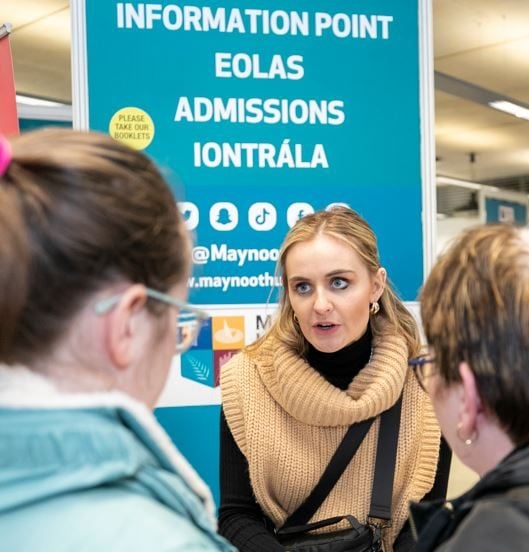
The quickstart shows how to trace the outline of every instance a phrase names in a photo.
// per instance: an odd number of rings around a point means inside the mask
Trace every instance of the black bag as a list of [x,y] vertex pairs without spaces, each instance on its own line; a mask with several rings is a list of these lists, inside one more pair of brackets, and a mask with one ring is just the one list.
[[[353,515],[348,516],[340,516],[301,526],[295,526],[283,530],[279,536],[286,552],[381,552],[381,532],[378,527],[359,523]],[[340,522],[345,519],[351,527],[329,533],[311,534],[310,531]]]
[[[374,417],[350,427],[317,484],[307,498],[276,532],[276,536],[287,552],[380,552],[382,548],[382,530],[391,525],[391,503],[402,400],[400,397],[395,405],[382,414],[377,447],[375,471],[368,524],[362,524],[352,515],[339,516],[307,524],[334,486],[356,452],[373,423]],[[343,521],[347,521],[351,527],[331,532],[315,534],[310,532]]]

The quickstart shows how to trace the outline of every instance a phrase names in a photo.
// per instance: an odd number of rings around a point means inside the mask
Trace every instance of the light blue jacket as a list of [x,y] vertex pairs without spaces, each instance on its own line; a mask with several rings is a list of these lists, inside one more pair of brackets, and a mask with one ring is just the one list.
[[54,402],[62,403],[62,399],[46,401],[34,409],[3,400],[0,392],[0,550],[8,552],[107,552],[231,551],[235,550],[215,533],[210,495],[205,486],[173,446],[150,412],[133,401],[118,394],[118,405],[112,405],[114,399],[99,401],[99,406],[90,405],[90,400],[81,400],[78,407],[69,404],[53,407]]

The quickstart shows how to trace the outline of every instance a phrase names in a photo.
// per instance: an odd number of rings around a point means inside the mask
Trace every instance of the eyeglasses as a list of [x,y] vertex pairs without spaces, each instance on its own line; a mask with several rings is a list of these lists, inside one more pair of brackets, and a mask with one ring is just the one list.
[[427,354],[423,354],[412,358],[408,360],[408,365],[413,371],[421,388],[426,392],[428,392],[426,386],[426,379],[436,373],[436,371],[433,366],[435,362],[435,358],[431,355]]
[[[150,288],[146,288],[146,295],[150,298],[163,302],[178,309],[177,328],[176,354],[180,354],[186,351],[192,346],[196,339],[203,323],[211,317],[207,313],[189,304],[169,295]],[[103,298],[94,305],[94,310],[96,314],[101,315],[105,314],[115,307],[123,294],[117,294],[107,298]]]

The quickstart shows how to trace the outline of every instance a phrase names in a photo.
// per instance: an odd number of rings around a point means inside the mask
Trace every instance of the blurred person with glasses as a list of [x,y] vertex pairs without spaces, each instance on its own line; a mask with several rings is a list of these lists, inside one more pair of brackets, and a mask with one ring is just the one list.
[[504,224],[480,226],[464,232],[437,261],[421,292],[421,313],[430,354],[409,361],[418,381],[430,396],[444,436],[459,459],[480,476],[479,482],[467,492],[453,500],[411,505],[411,518],[417,538],[416,552],[440,551],[488,552],[526,550],[529,539],[529,229]]
[[[148,297],[162,302],[177,309],[177,329],[175,343],[175,354],[182,354],[188,350],[195,342],[198,336],[203,323],[211,317],[207,313],[177,298],[149,288],[145,288],[145,293]],[[109,311],[117,304],[121,298],[120,294],[99,300],[95,306],[95,313],[102,315]]]
[[191,267],[189,238],[169,187],[150,158],[101,134],[49,129],[25,134],[10,141],[0,138],[0,390],[0,549],[14,551],[151,551],[232,551],[232,547],[217,534],[212,494],[158,424],[152,413],[167,378],[173,357],[190,347],[207,315],[186,303],[188,275]]
[[432,355],[428,354],[423,354],[416,357],[414,357],[408,360],[408,364],[412,369],[419,384],[424,391],[427,392],[427,379],[435,373],[434,365],[435,361]]

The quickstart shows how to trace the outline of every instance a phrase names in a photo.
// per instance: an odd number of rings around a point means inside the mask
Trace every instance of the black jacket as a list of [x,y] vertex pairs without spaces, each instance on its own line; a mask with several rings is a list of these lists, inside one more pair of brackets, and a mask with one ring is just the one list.
[[520,551],[529,549],[529,445],[511,452],[498,466],[488,473],[469,491],[455,500],[444,503],[440,501],[412,504],[411,509],[411,522],[418,539],[416,552],[425,552],[435,550],[439,552],[487,552]]

